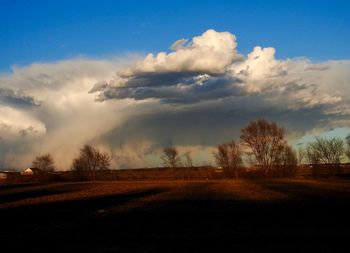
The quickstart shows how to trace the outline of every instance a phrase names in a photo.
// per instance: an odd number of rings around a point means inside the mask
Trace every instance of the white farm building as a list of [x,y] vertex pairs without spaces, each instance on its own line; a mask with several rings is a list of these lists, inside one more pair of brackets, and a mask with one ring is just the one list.
[[36,170],[38,169],[34,168],[26,168],[25,170],[21,172],[21,175],[28,175],[28,176],[36,174]]

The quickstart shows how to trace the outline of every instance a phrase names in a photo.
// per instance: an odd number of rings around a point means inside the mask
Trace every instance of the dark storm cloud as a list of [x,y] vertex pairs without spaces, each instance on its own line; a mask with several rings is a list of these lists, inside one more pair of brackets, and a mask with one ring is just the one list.
[[[325,124],[329,124],[330,118],[323,114],[324,107],[320,106],[309,108],[300,108],[295,110],[291,110],[273,103],[267,104],[266,101],[257,94],[241,97],[233,97],[205,104],[205,103],[195,106],[189,105],[178,110],[164,111],[158,110],[157,112],[149,113],[130,119],[125,123],[123,127],[112,131],[103,137],[106,142],[113,143],[121,143],[126,141],[148,139],[165,146],[171,143],[175,145],[192,145],[215,146],[229,139],[234,139],[238,140],[240,135],[240,129],[248,124],[251,120],[262,118],[278,122],[282,126],[286,128],[289,134],[297,133],[301,135],[309,130],[309,124],[315,127],[321,127]],[[308,124],[300,124],[300,122],[307,122]],[[341,115],[336,118],[341,120]]]
[[211,76],[206,74],[202,75],[195,75],[189,76],[189,73],[178,74],[178,73],[163,73],[159,75],[145,75],[139,79],[145,82],[133,81],[139,78],[133,78],[120,87],[115,87],[104,84],[98,84],[89,92],[99,92],[97,100],[101,101],[111,99],[120,99],[131,98],[136,100],[153,99],[158,99],[163,103],[175,104],[180,103],[188,104],[189,103],[196,103],[203,100],[211,100],[220,99],[232,96],[241,96],[245,94],[245,90],[240,87],[241,81],[238,79],[231,76],[224,75],[218,76]]
[[8,104],[19,107],[30,106],[40,106],[41,102],[30,96],[26,95],[22,92],[20,91],[16,91],[9,89],[4,88],[0,88],[0,104]]

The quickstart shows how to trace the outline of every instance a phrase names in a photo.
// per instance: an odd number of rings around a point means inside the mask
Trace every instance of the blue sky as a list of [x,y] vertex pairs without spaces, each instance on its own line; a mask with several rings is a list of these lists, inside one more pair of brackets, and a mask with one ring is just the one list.
[[277,58],[283,58],[304,56],[315,61],[350,58],[350,1],[331,0],[279,1],[263,0],[225,1],[219,0],[211,1],[86,1],[77,0],[73,1],[7,0],[0,0],[0,71],[8,71],[11,65],[24,65],[34,62],[47,62],[81,56],[101,58],[137,52],[139,53],[163,51],[168,49],[172,42],[180,38],[190,38],[194,35],[202,33],[210,28],[220,31],[229,31],[238,37],[238,50],[246,55],[255,45],[278,47]]

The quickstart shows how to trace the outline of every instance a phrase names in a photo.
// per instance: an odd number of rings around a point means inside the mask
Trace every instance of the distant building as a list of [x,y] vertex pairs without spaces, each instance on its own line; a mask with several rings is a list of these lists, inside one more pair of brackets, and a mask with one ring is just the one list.
[[3,172],[0,172],[0,180],[7,180],[8,176],[7,173]]
[[38,175],[42,174],[43,171],[37,168],[33,168],[29,167],[31,168],[26,168],[25,170],[21,172],[21,175],[28,176],[34,175]]
[[0,171],[0,181],[9,181],[18,179],[18,178],[20,175],[20,173],[16,171],[12,170],[3,170],[5,171]]
[[215,168],[215,172],[218,173],[223,173],[224,172],[223,167],[219,166],[220,167]]

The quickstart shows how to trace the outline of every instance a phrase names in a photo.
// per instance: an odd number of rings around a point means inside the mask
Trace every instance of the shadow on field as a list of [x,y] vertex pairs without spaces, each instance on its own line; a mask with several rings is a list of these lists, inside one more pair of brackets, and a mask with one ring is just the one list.
[[[30,198],[39,197],[57,194],[61,194],[79,191],[87,187],[87,184],[82,183],[78,184],[57,184],[59,185],[51,184],[43,184],[37,183],[39,184],[22,184],[16,185],[5,187],[7,186],[0,187],[1,192],[0,193],[0,203],[20,200]],[[16,191],[12,192],[6,192],[6,190],[11,190],[16,188]]]
[[[319,197],[314,198],[309,195],[301,196],[303,201],[277,202],[242,201],[235,199],[218,199],[208,191],[208,197],[202,194],[208,190],[206,184],[198,184],[188,188],[192,193],[175,198],[160,199],[143,203],[133,208],[120,212],[113,212],[115,207],[167,192],[172,189],[157,187],[133,193],[111,195],[82,200],[13,208],[0,210],[0,215],[3,219],[0,238],[3,252],[22,250],[40,252],[180,252],[315,252],[335,252],[335,248],[347,241],[350,209],[349,198],[343,197],[332,199]],[[266,184],[275,191],[294,191],[290,187],[301,187],[296,185],[286,187],[279,185],[274,186]],[[98,210],[111,210],[99,214]],[[299,188],[301,192],[310,190]]]
[[43,184],[41,183],[35,183],[29,182],[31,183],[26,183],[12,184],[8,184],[0,185],[0,190],[4,190],[17,189],[24,188],[30,186],[35,186]]
[[332,187],[327,187],[327,185],[322,185],[322,181],[320,184],[306,184],[302,182],[294,181],[262,181],[256,180],[255,182],[267,189],[283,193],[286,193],[294,196],[295,199],[304,200],[312,200],[311,203],[313,203],[317,200],[319,202],[328,201],[330,200],[334,202],[338,199],[342,200],[344,198],[350,198],[349,187],[347,191],[338,186],[338,188]]

